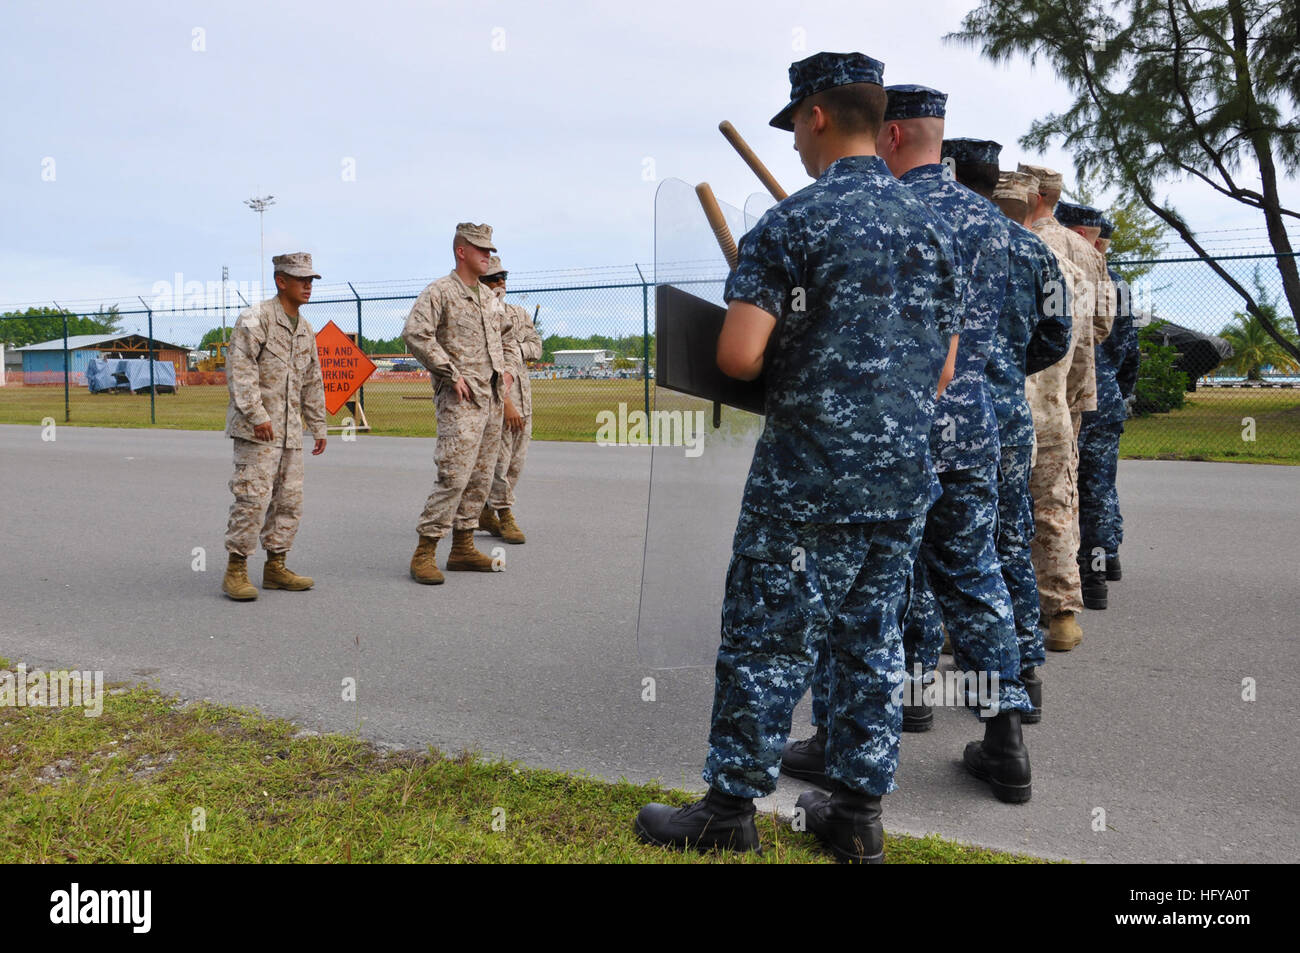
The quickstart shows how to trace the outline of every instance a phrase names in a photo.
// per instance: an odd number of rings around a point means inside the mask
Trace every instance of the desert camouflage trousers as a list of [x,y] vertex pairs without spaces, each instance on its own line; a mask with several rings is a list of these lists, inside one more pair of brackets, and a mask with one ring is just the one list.
[[1037,579],[1042,620],[1045,625],[1057,613],[1082,611],[1081,581],[1077,562],[1078,544],[1078,511],[1079,501],[1077,489],[1078,457],[1077,443],[1069,442],[1038,448],[1036,463],[1031,473],[1030,488],[1034,501],[1035,534],[1031,546],[1032,561]]
[[263,548],[270,552],[286,552],[291,548],[302,514],[304,470],[302,449],[291,449],[234,438],[234,472],[229,485],[235,500],[230,509],[225,544],[227,552],[247,556],[255,553],[260,538]]
[[436,483],[419,518],[417,530],[420,535],[442,539],[452,530],[474,529],[491,487],[497,455],[500,449],[504,406],[495,388],[476,388],[472,400],[458,400],[454,388],[448,385],[439,389],[434,398],[437,423],[437,436],[435,450]]
[[494,476],[488,499],[489,506],[495,510],[514,507],[515,503],[514,491],[522,472],[532,431],[532,415],[524,416],[525,425],[523,431],[515,432],[503,426],[500,449],[495,468]]
[[825,524],[787,521],[741,510],[726,580],[708,757],[702,777],[710,785],[735,796],[760,797],[775,790],[783,746],[790,732],[793,711],[809,686],[819,652],[828,658],[827,774],[848,787],[877,795],[894,791],[902,717],[903,659],[900,622],[924,519],[922,515],[895,521],[855,524]]

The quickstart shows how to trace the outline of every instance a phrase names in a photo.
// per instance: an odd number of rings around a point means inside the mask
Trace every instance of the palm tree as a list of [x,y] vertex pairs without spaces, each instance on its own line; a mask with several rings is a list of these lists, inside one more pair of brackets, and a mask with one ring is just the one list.
[[1263,369],[1270,368],[1276,372],[1292,373],[1300,369],[1300,364],[1266,332],[1261,322],[1254,316],[1236,312],[1234,318],[1237,324],[1226,326],[1219,335],[1229,342],[1233,349],[1233,356],[1224,361],[1224,366],[1252,381],[1263,380]]
[[[1234,314],[1235,325],[1229,325],[1220,332],[1220,336],[1232,344],[1234,355],[1222,363],[1226,366],[1250,381],[1263,380],[1263,370],[1270,367],[1274,372],[1293,373],[1300,369],[1300,364],[1266,332],[1261,322],[1253,315],[1238,312]],[[1260,269],[1256,264],[1253,280],[1259,308],[1287,339],[1295,343],[1295,332],[1288,326],[1292,323],[1290,317],[1279,322],[1276,302],[1262,280]]]

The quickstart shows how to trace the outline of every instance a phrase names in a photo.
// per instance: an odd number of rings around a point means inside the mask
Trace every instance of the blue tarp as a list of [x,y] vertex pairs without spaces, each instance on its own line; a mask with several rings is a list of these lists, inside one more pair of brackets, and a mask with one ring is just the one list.
[[97,360],[92,360],[88,363],[85,373],[85,378],[91,394],[98,393],[121,386],[115,379],[109,368],[109,362]]
[[[150,384],[150,362],[145,359],[90,361],[87,367],[86,380],[91,393],[99,393],[107,390],[128,388],[133,392],[148,391]],[[153,361],[154,384],[157,390],[175,391],[176,383],[175,366],[170,362]]]

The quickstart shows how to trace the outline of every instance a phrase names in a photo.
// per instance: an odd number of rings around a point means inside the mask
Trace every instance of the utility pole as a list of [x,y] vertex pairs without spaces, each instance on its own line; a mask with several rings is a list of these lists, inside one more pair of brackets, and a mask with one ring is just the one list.
[[226,326],[226,285],[228,278],[228,266],[222,265],[222,288],[221,307],[222,329],[222,342],[227,343]]
[[262,296],[266,296],[263,216],[265,209],[274,204],[274,196],[268,195],[263,197],[255,197],[248,199],[243,203],[259,214],[259,259],[261,270],[261,286],[259,291]]

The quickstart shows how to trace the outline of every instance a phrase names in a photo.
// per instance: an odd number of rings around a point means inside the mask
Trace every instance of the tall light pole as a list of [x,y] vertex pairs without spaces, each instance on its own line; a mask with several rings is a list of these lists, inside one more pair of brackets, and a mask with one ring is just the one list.
[[263,216],[265,209],[274,204],[274,197],[270,195],[262,197],[256,197],[245,200],[245,204],[259,214],[259,260],[261,268],[261,285],[259,291],[264,297],[266,292],[265,283],[265,266],[264,245]]

